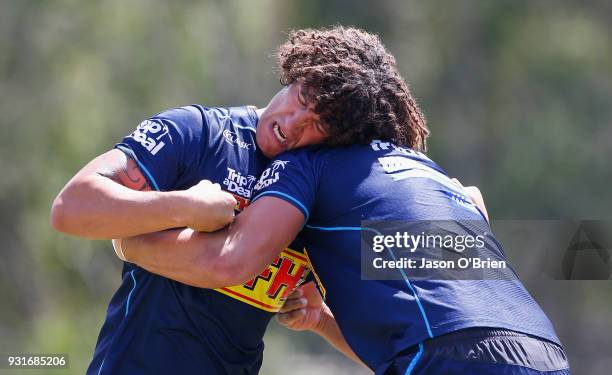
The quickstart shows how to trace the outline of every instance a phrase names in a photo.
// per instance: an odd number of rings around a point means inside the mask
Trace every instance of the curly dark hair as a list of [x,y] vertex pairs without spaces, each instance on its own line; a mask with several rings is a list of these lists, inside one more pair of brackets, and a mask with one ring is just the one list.
[[405,82],[397,70],[395,58],[389,54],[377,36],[353,27],[336,26],[331,28],[321,29],[304,29],[291,32],[287,42],[278,48],[277,55],[282,85],[289,85],[296,81],[302,83],[302,93],[308,103],[313,104],[314,112],[318,114],[324,127],[330,135],[326,144],[333,145],[344,145],[358,143],[366,144],[375,139],[393,142],[400,146],[405,146],[422,151],[426,151],[426,138],[429,134],[425,119]]

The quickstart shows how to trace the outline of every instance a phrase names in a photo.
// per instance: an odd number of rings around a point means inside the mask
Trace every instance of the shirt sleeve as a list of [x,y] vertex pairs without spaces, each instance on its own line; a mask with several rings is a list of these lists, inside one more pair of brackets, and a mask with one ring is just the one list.
[[156,190],[172,190],[175,186],[178,179],[184,171],[193,170],[193,166],[197,164],[201,157],[202,149],[201,144],[203,121],[201,113],[194,107],[182,107],[169,110],[161,113],[140,123],[133,133],[124,138],[116,147],[134,159],[151,186]]
[[318,182],[317,171],[314,160],[314,154],[309,149],[302,149],[281,154],[274,160],[270,164],[262,173],[254,189],[254,196],[253,201],[265,196],[273,196],[284,200],[296,207],[303,213],[306,222],[308,219],[315,202],[317,186]]

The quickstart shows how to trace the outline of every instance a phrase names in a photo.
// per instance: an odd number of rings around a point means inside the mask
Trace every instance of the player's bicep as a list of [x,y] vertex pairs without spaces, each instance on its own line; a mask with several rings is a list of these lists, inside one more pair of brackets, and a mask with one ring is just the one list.
[[229,229],[229,235],[226,242],[227,249],[234,252],[230,265],[236,271],[244,270],[244,274],[239,278],[247,280],[257,275],[267,266],[293,241],[300,231],[304,223],[305,218],[302,212],[293,205],[281,199],[271,196],[266,196],[257,200],[245,209],[236,219]]
[[133,190],[145,191],[152,190],[147,180],[134,159],[120,150],[114,149],[105,154],[107,155],[106,162],[103,163],[97,171],[97,174],[101,176],[106,177]]

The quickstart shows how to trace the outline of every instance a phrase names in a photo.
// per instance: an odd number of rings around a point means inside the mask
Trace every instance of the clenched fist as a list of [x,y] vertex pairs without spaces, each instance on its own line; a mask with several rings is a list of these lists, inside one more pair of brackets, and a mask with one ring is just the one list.
[[315,330],[321,322],[323,311],[328,308],[323,301],[321,296],[318,291],[314,282],[310,282],[301,286],[292,292],[288,297],[280,311],[277,315],[277,319],[280,324],[290,329],[299,331],[306,330]]
[[203,180],[185,191],[178,192],[181,198],[181,205],[183,212],[183,218],[184,226],[188,227],[196,231],[210,232],[218,230],[231,223],[234,219],[234,209],[236,205],[236,199],[230,194],[221,190],[220,185],[207,180]]

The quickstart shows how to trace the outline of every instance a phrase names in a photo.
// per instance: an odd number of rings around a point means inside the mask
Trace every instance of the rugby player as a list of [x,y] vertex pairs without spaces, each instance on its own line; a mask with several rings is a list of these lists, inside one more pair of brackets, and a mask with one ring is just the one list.
[[[195,286],[213,288],[244,282],[254,276],[296,237],[306,248],[315,273],[327,295],[328,311],[321,305],[321,322],[336,322],[354,353],[371,369],[379,374],[570,374],[564,351],[551,323],[512,271],[489,270],[487,279],[454,280],[433,276],[429,279],[412,280],[409,272],[398,271],[399,280],[365,280],[361,278],[360,242],[363,220],[454,221],[465,226],[460,233],[475,235],[487,232],[484,249],[494,259],[506,261],[501,246],[495,239],[482,212],[476,208],[463,189],[448,178],[445,172],[424,154],[426,131],[424,120],[417,111],[402,117],[389,105],[390,114],[383,121],[361,114],[362,121],[343,129],[352,136],[345,138],[323,112],[321,118],[330,142],[355,145],[343,147],[312,146],[279,155],[262,174],[254,189],[253,201],[228,228],[212,233],[181,229],[143,235],[116,241],[116,249],[119,256],[152,272]],[[316,108],[338,92],[336,66],[325,66],[305,73],[298,57],[283,72],[284,78],[293,83],[295,77],[303,77],[306,104]],[[378,65],[388,70],[390,79],[384,84],[364,81],[356,82],[366,91],[368,84],[376,84],[407,103],[411,100],[407,87],[396,73],[393,58],[389,57]],[[325,51],[329,41],[316,35],[305,34],[297,38],[295,50],[315,39],[318,49]],[[352,108],[359,107],[360,96],[352,95],[339,104]],[[367,46],[371,51],[379,46]]]
[[[381,44],[376,37],[358,30],[338,27],[330,30],[303,30],[292,33],[289,41],[279,48],[279,70],[286,70],[297,61],[302,72],[282,82],[284,86],[263,109],[250,107],[214,108],[195,105],[165,111],[146,120],[112,150],[92,160],[69,181],[54,201],[51,212],[52,226],[59,231],[91,239],[121,238],[173,228],[188,227],[197,231],[214,231],[231,222],[235,213],[249,205],[254,184],[270,158],[286,150],[323,142],[343,144],[355,133],[345,131],[363,119],[376,118],[384,120],[393,114],[400,101],[383,96],[389,70],[378,69],[388,63],[382,49],[369,49],[375,43]],[[111,300],[87,374],[190,374],[204,372],[208,374],[252,374],[258,372],[262,359],[264,331],[270,319],[280,308],[289,293],[309,276],[308,261],[299,243],[282,251],[250,279],[234,284],[223,282],[214,290],[194,287],[153,274],[134,264],[124,263],[121,284]],[[341,89],[320,99],[317,106],[307,105],[307,87],[316,86],[316,73],[308,75],[312,80],[303,85],[306,75],[330,66],[336,66],[335,84]],[[298,44],[307,35],[315,36],[327,44],[325,54],[318,46],[319,39],[310,39],[310,45]],[[335,335],[331,342],[350,356],[352,352]],[[400,107],[401,114],[417,110],[410,96],[409,107]],[[347,97],[359,97],[352,107],[343,106]],[[373,82],[378,82],[382,87],[371,92]],[[360,85],[366,79],[370,84]]]

